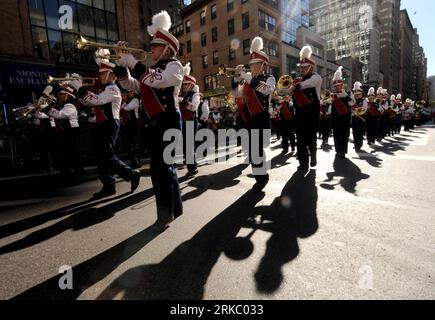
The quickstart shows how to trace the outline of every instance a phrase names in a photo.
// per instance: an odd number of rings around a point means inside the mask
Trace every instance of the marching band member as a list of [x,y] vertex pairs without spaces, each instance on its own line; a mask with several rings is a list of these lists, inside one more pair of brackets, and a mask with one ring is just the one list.
[[352,110],[352,128],[354,144],[356,152],[360,151],[363,144],[364,137],[365,131],[365,120],[367,108],[367,101],[363,97],[363,93],[362,84],[359,82],[355,82],[353,92],[355,100],[355,104]]
[[297,170],[307,171],[310,165],[313,167],[317,165],[317,134],[319,125],[320,109],[320,102],[322,78],[314,70],[316,63],[312,58],[312,49],[307,45],[300,50],[300,66],[301,78],[296,78],[291,89],[295,111],[295,124],[297,144],[297,152],[300,165]]
[[333,133],[336,155],[341,158],[345,158],[348,150],[348,143],[350,134],[351,116],[351,109],[354,107],[355,103],[350,95],[344,89],[344,85],[342,77],[342,67],[340,66],[334,75],[333,81],[334,91],[332,99],[332,123]]
[[[188,175],[195,175],[198,171],[195,156],[195,141],[188,141],[187,130],[187,125],[190,124],[194,129],[193,133],[195,137],[198,127],[197,111],[200,104],[200,98],[199,87],[196,83],[196,78],[189,74],[191,70],[189,62],[183,67],[184,76],[182,84],[181,94],[179,98],[179,105],[182,116],[183,150],[184,160],[187,164]],[[193,163],[189,162],[193,161]]]
[[140,168],[142,165],[137,140],[139,132],[139,121],[139,115],[140,99],[139,92],[134,91],[132,92],[123,92],[122,94],[121,117],[124,118],[123,134],[124,140],[130,160],[132,168]]
[[[261,192],[267,184],[269,180],[269,176],[266,167],[266,159],[264,149],[263,140],[264,130],[270,129],[270,116],[268,111],[272,94],[275,88],[276,80],[272,75],[265,72],[269,59],[268,55],[263,50],[263,39],[260,37],[255,37],[251,44],[250,52],[251,52],[249,64],[251,73],[245,72],[243,65],[236,66],[236,74],[232,82],[232,94],[236,99],[242,97],[244,98],[243,108],[247,117],[247,127],[250,132],[259,131],[260,135],[259,140],[259,150],[253,150],[252,134],[250,134],[250,142],[249,159],[253,169],[253,174],[256,180],[253,190],[257,192]],[[254,163],[252,156],[253,151],[263,159],[260,163]],[[243,80],[243,85],[239,84]]]
[[69,82],[65,81],[60,84],[61,91],[59,93],[59,101],[61,105],[61,109],[59,111],[50,105],[43,110],[44,113],[53,118],[58,120],[63,129],[63,131],[59,133],[59,149],[61,173],[68,176],[72,173],[75,175],[82,175],[84,172],[83,168],[80,163],[79,153],[77,147],[80,132],[79,128],[78,115],[76,107],[76,99],[73,88],[69,86]]
[[383,116],[385,111],[384,106],[385,102],[383,93],[384,89],[380,86],[377,91],[376,98],[377,101],[381,101],[379,103],[380,108],[377,109],[382,113],[380,114],[378,121],[378,127],[376,135],[376,141],[380,143],[384,137],[384,129],[385,131],[384,118]]
[[294,152],[296,148],[295,126],[294,121],[295,116],[294,107],[290,96],[285,95],[281,101],[278,101],[279,103],[277,107],[279,119],[278,124],[278,130],[280,131],[282,139],[282,143],[283,153],[288,153],[289,147],[289,142],[290,140],[291,151]]
[[331,118],[332,108],[331,97],[327,97],[322,95],[320,103],[320,115],[319,126],[320,124],[319,133],[319,138],[322,139],[322,146],[324,146],[328,145],[328,141],[331,133]]
[[[99,177],[104,187],[98,192],[93,195],[94,198],[101,198],[116,194],[115,178],[112,173],[116,173],[126,181],[131,183],[131,190],[132,192],[138,187],[140,178],[140,172],[129,167],[116,156],[115,151],[116,142],[118,138],[120,127],[120,108],[122,100],[121,94],[119,89],[115,83],[116,77],[113,72],[115,65],[104,59],[96,58],[96,62],[99,66],[99,79],[103,87],[103,92],[97,95],[89,91],[84,87],[81,79],[77,80],[71,80],[70,85],[77,91],[76,95],[81,103],[86,106],[94,107],[98,123],[95,130],[96,146],[95,144]],[[73,74],[72,77],[81,77],[77,74]]]
[[175,57],[179,49],[179,42],[169,31],[171,24],[170,16],[165,10],[152,17],[152,25],[147,27],[148,33],[153,37],[150,43],[151,59],[156,63],[150,68],[139,62],[130,54],[121,53],[121,59],[115,62],[122,67],[129,67],[132,71],[125,81],[119,81],[125,89],[130,90],[140,88],[143,104],[150,121],[149,127],[150,153],[150,171],[157,207],[157,219],[155,226],[163,230],[177,217],[183,213],[183,207],[177,174],[173,162],[165,161],[164,156],[164,150],[171,143],[163,140],[164,132],[170,129],[176,129],[181,131],[181,116],[178,104],[178,98],[183,79],[183,66]]
[[393,119],[393,127],[392,129],[394,134],[400,134],[401,130],[402,113],[403,109],[402,102],[402,98],[401,94],[398,94],[395,98],[392,109],[394,112],[395,116]]
[[405,100],[404,110],[402,114],[402,121],[404,125],[404,130],[409,132],[412,127],[412,116],[414,112],[414,108],[412,106],[412,100],[408,98]]
[[389,96],[388,94],[388,90],[383,88],[381,92],[382,96],[382,100],[383,114],[381,117],[382,127],[382,132],[381,130],[382,135],[382,139],[389,135],[389,130],[391,113]]
[[210,113],[209,104],[207,99],[204,99],[204,97],[202,93],[200,93],[200,103],[198,109],[198,119],[199,129],[208,129],[209,125],[209,119]]
[[368,91],[367,104],[367,109],[368,111],[366,115],[366,119],[367,141],[369,146],[374,145],[378,135],[379,120],[382,113],[382,107],[380,103],[381,100],[375,101],[376,96],[375,94],[375,90],[372,86]]

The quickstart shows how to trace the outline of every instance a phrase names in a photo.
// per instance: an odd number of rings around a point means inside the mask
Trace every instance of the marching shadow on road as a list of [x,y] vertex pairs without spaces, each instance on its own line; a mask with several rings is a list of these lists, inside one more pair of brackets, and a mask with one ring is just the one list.
[[370,166],[377,168],[380,168],[383,160],[376,155],[371,153],[369,153],[363,150],[361,150],[358,152],[357,153],[359,157],[358,158],[354,157],[353,159],[363,160],[367,162]]
[[[317,203],[318,197],[316,183],[316,170],[310,170],[309,174],[299,171],[296,172],[284,187],[280,196],[276,198],[270,206],[264,206],[256,208],[256,213],[261,219],[261,224],[255,228],[265,231],[270,232],[271,236],[267,242],[266,251],[259,265],[255,274],[256,287],[259,292],[269,294],[278,290],[284,278],[282,270],[283,266],[296,258],[299,253],[298,238],[306,238],[314,234],[318,230],[317,209]],[[239,247],[244,247],[234,242]]]
[[57,275],[29,289],[13,298],[15,300],[70,300],[77,299],[83,292],[96,283],[103,279],[125,261],[131,257],[153,240],[161,233],[156,229],[152,227],[148,228],[138,233],[130,238],[107,250],[88,260],[83,262],[72,268],[73,282],[73,290],[61,290],[59,287],[59,280],[62,275]]
[[393,156],[396,152],[400,151],[404,151],[407,146],[409,146],[409,143],[398,141],[391,141],[385,140],[383,141],[381,146],[377,145],[373,145],[369,147],[374,150],[372,151],[375,152],[381,152],[387,155]]
[[122,299],[175,299],[179,300],[194,299],[203,299],[205,286],[213,267],[222,253],[232,244],[241,228],[249,217],[253,214],[256,204],[264,198],[264,193],[256,193],[248,191],[232,205],[223,211],[206,225],[191,239],[181,244],[161,262],[157,264],[139,266],[131,269],[123,274],[101,293],[98,299],[112,299],[123,293]]
[[281,153],[272,158],[267,165],[270,165],[270,170],[281,168],[290,164],[290,163],[286,162],[292,157],[295,156],[295,152],[291,152],[289,153]]
[[[341,185],[344,190],[352,194],[356,194],[356,187],[358,182],[364,179],[368,179],[370,176],[366,174],[362,173],[361,169],[351,161],[346,158],[342,159],[336,156],[333,164],[334,172],[330,172],[326,173],[328,179],[323,182],[320,186],[325,189],[330,190],[334,190],[336,185]],[[342,177],[339,182],[334,184],[330,184],[334,179],[336,177]]]
[[[35,245],[56,236],[69,229],[75,230],[75,231],[84,229],[103,222],[113,217],[116,213],[137,203],[149,198],[153,195],[153,189],[147,189],[147,190],[122,199],[118,201],[99,208],[91,207],[73,214],[67,218],[45,228],[36,231],[19,240],[6,245],[0,248],[0,255],[1,255],[24,249]],[[131,193],[127,193],[118,197],[124,197]]]
[[249,164],[245,163],[244,164],[240,164],[213,174],[203,176],[199,176],[188,182],[187,185],[196,189],[191,191],[186,194],[182,195],[182,200],[187,201],[200,196],[204,193],[209,190],[222,190],[226,188],[233,187],[241,182],[237,179],[242,175],[243,170],[247,168]]

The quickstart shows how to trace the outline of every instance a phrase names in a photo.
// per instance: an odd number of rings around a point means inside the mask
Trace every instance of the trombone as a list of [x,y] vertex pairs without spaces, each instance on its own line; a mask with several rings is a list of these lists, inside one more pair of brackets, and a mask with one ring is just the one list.
[[96,80],[97,82],[98,78],[86,78],[74,77],[56,78],[49,76],[46,83],[51,84],[54,82],[68,81],[75,80],[92,81],[89,83],[84,83],[83,86],[94,86]]
[[[139,59],[139,61],[146,61],[147,57],[147,53],[145,50],[141,49],[108,44],[90,41],[85,38],[81,35],[78,35],[76,42],[77,49],[82,50],[86,49],[93,48],[99,49],[100,48],[124,52],[134,53],[142,55],[142,59]],[[106,55],[97,55],[98,58],[106,59],[111,60],[117,60],[122,57],[118,54],[110,54]]]
[[51,103],[54,103],[56,100],[51,97],[45,96],[44,95],[37,103],[29,104],[25,106],[13,109],[12,108],[13,113],[17,113],[17,112],[21,115],[15,120],[19,121],[19,120],[27,118],[30,114],[39,111],[47,106]]

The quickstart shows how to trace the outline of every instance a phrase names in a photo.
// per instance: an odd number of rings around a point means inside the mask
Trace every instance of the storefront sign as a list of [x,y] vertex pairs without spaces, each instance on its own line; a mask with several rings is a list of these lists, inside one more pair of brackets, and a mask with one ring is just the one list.
[[1,75],[2,73],[2,82],[4,89],[31,89],[37,91],[43,89],[47,84],[47,80],[49,76],[58,76],[58,71],[52,68],[36,65],[14,64],[3,65]]

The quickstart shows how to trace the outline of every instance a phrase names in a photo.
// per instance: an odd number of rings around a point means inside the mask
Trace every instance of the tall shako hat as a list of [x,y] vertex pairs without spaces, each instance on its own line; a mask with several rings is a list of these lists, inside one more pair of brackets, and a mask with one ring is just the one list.
[[260,37],[255,37],[252,41],[250,51],[250,59],[249,64],[262,63],[269,63],[269,59],[268,55],[264,52],[263,51],[264,46],[263,43],[263,39]]
[[171,19],[167,11],[164,10],[159,13],[154,15],[152,18],[152,25],[148,26],[147,29],[149,35],[153,37],[149,44],[159,44],[168,45],[171,49],[175,55],[179,50],[179,42],[176,37],[169,32],[172,24]]
[[183,68],[184,78],[182,83],[185,84],[191,84],[196,85],[196,78],[190,75],[191,70],[190,63],[189,61]]

